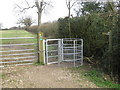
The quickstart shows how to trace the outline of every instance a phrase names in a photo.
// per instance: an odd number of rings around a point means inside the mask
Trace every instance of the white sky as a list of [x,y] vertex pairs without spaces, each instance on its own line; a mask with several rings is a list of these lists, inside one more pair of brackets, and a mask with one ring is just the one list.
[[[26,15],[26,16],[30,15],[28,16],[32,16],[33,19],[36,20],[37,23],[37,14],[35,9],[31,9],[27,12],[25,13],[27,14],[20,14],[19,16],[17,15],[15,10],[14,7],[15,9],[15,4],[18,3],[23,4],[19,2],[23,1],[21,0],[0,0],[0,23],[4,24],[3,25],[3,28],[9,28],[15,26],[17,26],[17,24],[16,24],[18,19],[21,17]],[[53,6],[55,7],[48,9],[48,13],[47,14],[43,14],[42,17],[42,22],[46,22],[56,20],[61,17],[64,17],[68,15],[68,11],[66,5],[65,0],[50,0],[53,2]]]
[[[15,8],[15,4],[20,4],[20,6],[25,6],[28,4],[23,4],[22,1],[26,1],[24,0],[0,0],[0,23],[4,24],[3,25],[3,28],[9,28],[15,26],[19,26],[16,24],[19,18],[22,17],[27,16],[31,16],[37,23],[37,18],[36,7],[35,9],[31,9],[27,12],[24,14],[17,15],[19,14],[17,13],[16,15],[16,10],[13,8]],[[67,16],[68,15],[68,11],[66,5],[65,0],[50,0],[54,3],[52,3],[54,7],[52,8],[48,8],[48,13],[46,14],[43,13],[42,18],[42,23],[55,20],[58,20],[58,18]],[[28,1],[30,2],[30,5],[33,5],[35,0],[27,0]],[[75,13],[73,12],[73,10],[71,14]],[[103,0],[98,0],[101,1],[105,1]],[[80,0],[83,1],[85,0]],[[90,1],[92,0],[87,0]]]

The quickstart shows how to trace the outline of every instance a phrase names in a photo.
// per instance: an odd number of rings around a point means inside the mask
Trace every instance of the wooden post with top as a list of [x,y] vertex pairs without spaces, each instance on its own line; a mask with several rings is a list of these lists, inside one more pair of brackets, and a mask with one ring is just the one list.
[[38,63],[45,64],[45,46],[43,37],[43,33],[41,32],[39,33],[38,34]]

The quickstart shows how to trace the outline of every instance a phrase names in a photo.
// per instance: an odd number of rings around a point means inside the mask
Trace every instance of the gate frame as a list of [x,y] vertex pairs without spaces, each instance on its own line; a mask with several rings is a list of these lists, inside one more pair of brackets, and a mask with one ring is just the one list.
[[[46,51],[45,49],[46,61],[45,59],[47,65],[48,64],[52,64],[56,63],[60,64],[61,54],[60,50],[61,52],[60,48],[61,50],[61,39],[46,39],[45,42]],[[48,57],[49,59],[48,50],[48,41],[58,41],[58,61],[57,62],[53,62],[49,63]]]
[[[76,66],[76,62],[77,60],[76,60],[76,56],[75,55],[76,55],[76,42],[80,41],[82,43],[80,44],[80,48],[81,49],[80,52],[81,52],[81,56],[80,56],[81,58],[80,58],[81,65],[80,66],[82,66],[83,65],[83,39],[79,39],[79,38],[73,38],[71,39],[71,38],[63,38],[63,39],[47,39],[45,41],[46,50],[45,50],[46,51],[45,54],[46,54],[46,60],[45,61],[46,61],[46,64],[50,65],[49,64],[54,64],[54,63],[58,63],[59,66],[61,62],[64,62],[65,60],[64,60],[64,53],[63,53],[64,51],[63,50],[65,49],[63,48],[64,46],[63,46],[64,45],[64,41],[65,39],[70,39],[68,41],[72,40],[73,41],[73,45],[75,45],[73,47],[74,48],[74,59],[72,60],[70,60],[74,62],[74,66]],[[49,56],[48,56],[48,41],[58,41],[58,60],[56,62],[51,62],[51,63],[49,63]],[[72,39],[73,39],[73,40]],[[68,61],[67,61],[68,62]]]

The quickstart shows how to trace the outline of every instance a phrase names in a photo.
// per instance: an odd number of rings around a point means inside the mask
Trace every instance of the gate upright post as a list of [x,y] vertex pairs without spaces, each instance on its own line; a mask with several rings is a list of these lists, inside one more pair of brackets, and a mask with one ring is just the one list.
[[38,63],[46,64],[45,63],[45,49],[43,37],[43,33],[41,32],[39,33],[38,34]]
[[63,39],[61,39],[61,40],[61,61],[64,61],[63,49],[63,44],[64,46]]
[[60,67],[61,58],[62,54],[61,56],[61,40],[62,39],[58,40],[58,64]]
[[40,44],[40,40],[39,42],[40,35],[39,37],[39,31],[37,34],[37,46],[38,58],[37,63],[40,63],[40,51],[39,53],[40,50],[40,46],[39,48]]
[[76,52],[75,47],[76,49],[75,45],[76,47],[75,43],[76,45],[76,40],[73,41],[74,45],[73,48],[74,46],[74,68],[76,65],[76,56],[75,58],[76,53],[75,50]]
[[46,43],[45,47],[46,45],[46,51],[45,49],[46,55],[46,64],[48,64],[48,40],[45,41]]
[[83,39],[81,39],[81,67],[83,64]]

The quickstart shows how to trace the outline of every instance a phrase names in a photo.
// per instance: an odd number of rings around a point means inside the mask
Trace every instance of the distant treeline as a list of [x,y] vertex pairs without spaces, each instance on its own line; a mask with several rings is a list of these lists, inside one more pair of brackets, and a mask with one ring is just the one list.
[[24,30],[25,28],[26,27],[17,26],[19,27],[14,26],[16,27],[7,28],[1,29],[0,30]]

